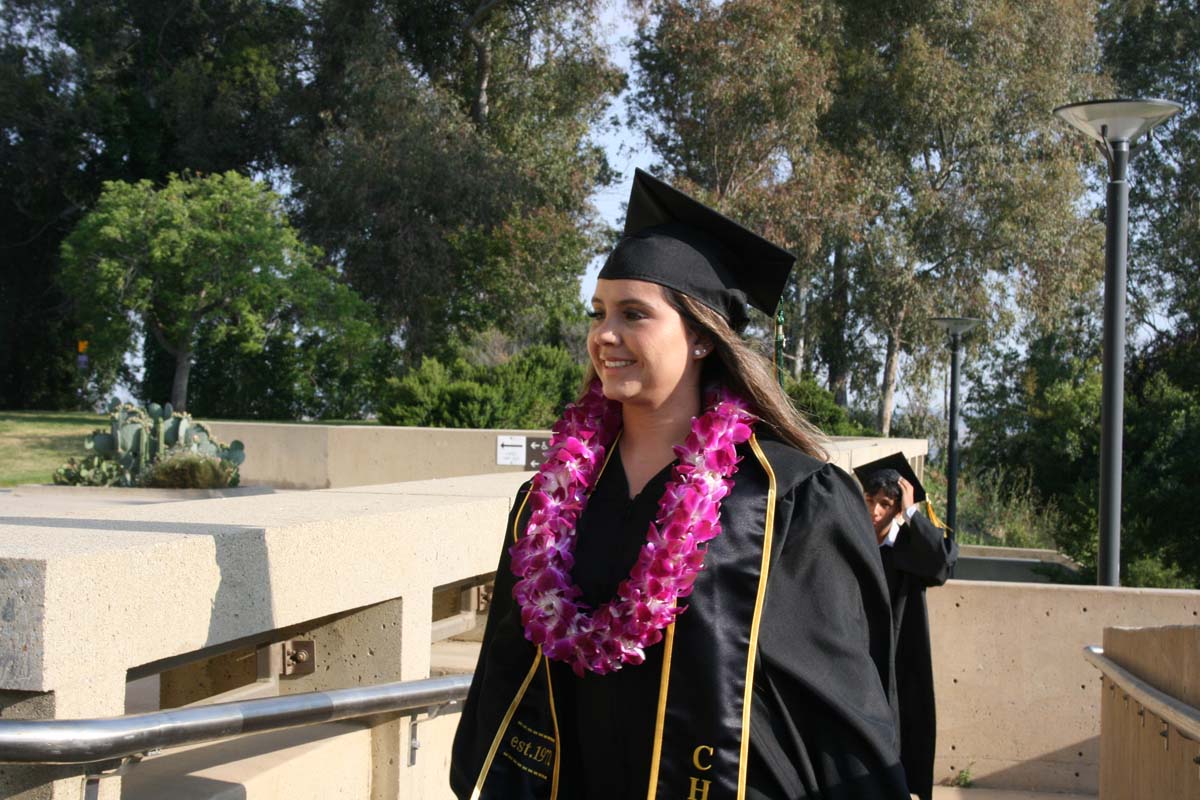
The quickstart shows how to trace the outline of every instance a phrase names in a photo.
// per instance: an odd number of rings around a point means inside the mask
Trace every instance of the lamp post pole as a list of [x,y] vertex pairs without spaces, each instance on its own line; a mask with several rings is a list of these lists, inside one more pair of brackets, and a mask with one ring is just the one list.
[[1126,178],[1129,154],[1128,140],[1111,142],[1110,174],[1106,194],[1106,228],[1101,435],[1101,468],[1099,500],[1099,530],[1098,585],[1119,586],[1123,432],[1123,413],[1128,203],[1128,185]]
[[1120,586],[1120,541],[1122,472],[1126,270],[1128,237],[1128,193],[1127,172],[1132,142],[1183,109],[1178,103],[1155,99],[1098,101],[1070,104],[1053,109],[1056,115],[1096,142],[1107,159],[1109,170],[1106,198],[1106,216],[1103,359],[1101,426],[1101,470],[1099,490],[1099,526],[1098,585]]
[[957,531],[957,485],[959,462],[959,426],[960,422],[959,391],[961,364],[961,333],[951,332],[951,348],[952,352],[951,369],[950,427],[948,437],[948,460],[947,464],[948,476],[946,513],[948,526],[951,531]]
[[959,468],[959,439],[960,411],[959,392],[962,356],[961,350],[962,336],[981,322],[976,318],[938,317],[933,319],[934,323],[950,333],[951,358],[950,416],[948,438],[947,465],[947,489],[946,524],[950,531],[957,531],[957,483]]

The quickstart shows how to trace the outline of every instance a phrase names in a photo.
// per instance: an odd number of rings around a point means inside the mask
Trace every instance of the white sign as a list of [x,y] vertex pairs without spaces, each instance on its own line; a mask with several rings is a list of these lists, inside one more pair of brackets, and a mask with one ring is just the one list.
[[497,438],[497,465],[506,466],[524,466],[526,462],[526,436],[500,435]]

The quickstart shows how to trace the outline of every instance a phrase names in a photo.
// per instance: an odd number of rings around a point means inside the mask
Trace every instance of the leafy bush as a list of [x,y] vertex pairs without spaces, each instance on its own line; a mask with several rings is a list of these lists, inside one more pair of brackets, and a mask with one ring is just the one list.
[[379,421],[392,425],[464,428],[546,428],[552,425],[565,405],[578,397],[584,370],[562,347],[534,345],[497,366],[473,365],[459,357],[448,367],[436,358],[426,358],[419,367],[400,378],[388,378],[379,407]]
[[[958,543],[1028,548],[1056,549],[1056,537],[1066,523],[1052,502],[1041,501],[1027,475],[999,470],[977,475],[960,475],[958,483],[957,536]],[[936,510],[943,511],[946,506],[947,479],[943,472],[926,466],[924,483]]]
[[[1089,329],[1073,330],[1068,319],[1061,329],[1032,338],[1024,352],[1002,352],[977,372],[968,404],[971,440],[965,459],[969,473],[978,477],[1001,468],[1030,475],[1030,495],[1039,506],[1058,509],[1053,535],[1057,548],[1084,566],[1084,573],[1094,577],[1098,558],[1101,386],[1098,334]],[[1200,386],[1193,384],[1193,350],[1182,348],[1178,365],[1171,350],[1131,362],[1126,384],[1121,533],[1122,586],[1200,587],[1200,553],[1194,546],[1194,531],[1186,524],[1192,499],[1200,489],[1200,472],[1194,468],[1195,453],[1200,446]]]
[[142,474],[139,482],[141,486],[149,488],[184,489],[208,489],[234,487],[238,485],[239,479],[237,466],[223,459],[182,448],[175,448],[150,465]]
[[812,376],[807,375],[798,381],[786,377],[784,389],[795,407],[825,434],[833,436],[849,436],[870,435],[872,432],[861,424],[851,419],[848,411],[837,403],[832,393],[820,386]]

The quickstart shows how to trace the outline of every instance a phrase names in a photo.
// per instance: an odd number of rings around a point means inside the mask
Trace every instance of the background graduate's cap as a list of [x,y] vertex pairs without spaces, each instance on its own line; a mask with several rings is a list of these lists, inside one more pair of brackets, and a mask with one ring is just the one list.
[[723,315],[735,330],[741,330],[749,320],[748,304],[773,317],[796,257],[714,210],[639,169],[635,172],[623,235],[600,272],[599,279],[634,279],[656,283],[688,295]]
[[854,473],[860,483],[865,486],[867,482],[874,473],[887,469],[893,470],[912,484],[914,491],[914,502],[921,502],[926,499],[927,494],[923,486],[903,453],[896,453],[883,458],[854,468]]

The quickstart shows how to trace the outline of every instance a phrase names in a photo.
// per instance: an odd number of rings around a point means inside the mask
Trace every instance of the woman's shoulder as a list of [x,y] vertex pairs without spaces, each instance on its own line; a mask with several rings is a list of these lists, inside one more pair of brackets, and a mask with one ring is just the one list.
[[834,464],[810,454],[770,432],[765,432],[755,437],[775,476],[777,491],[781,494],[814,482],[824,484],[843,484],[852,481],[846,473]]

